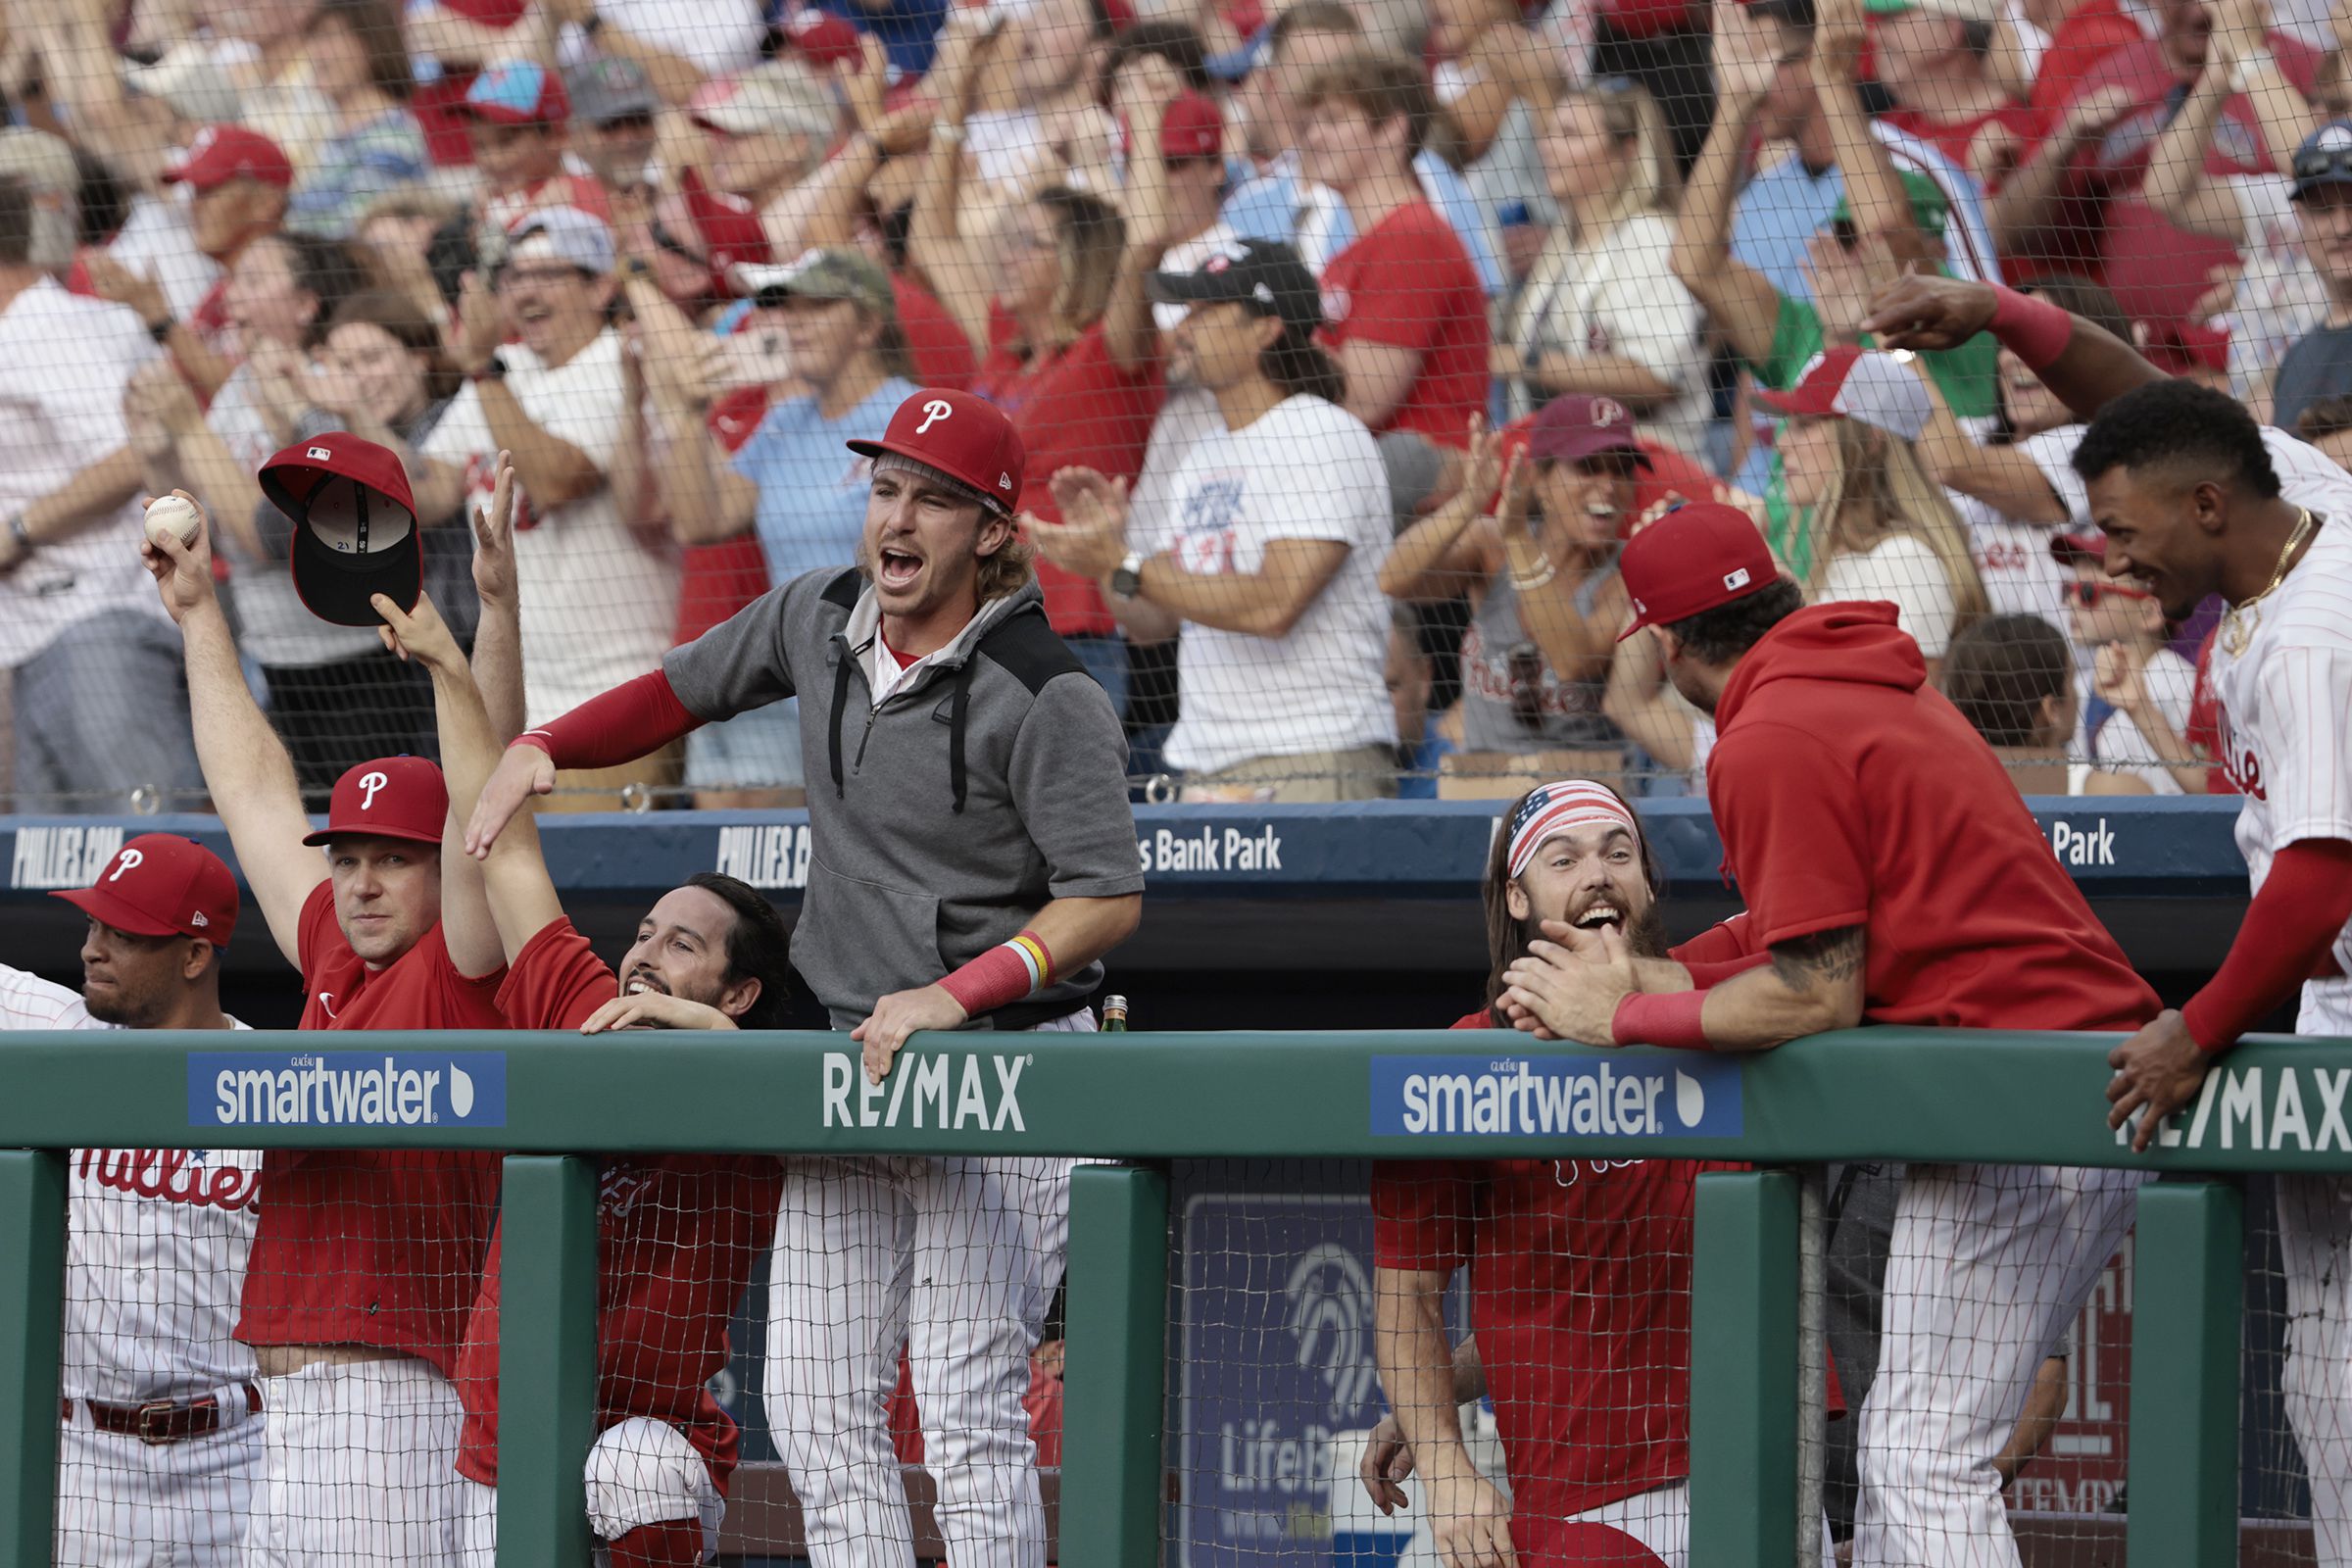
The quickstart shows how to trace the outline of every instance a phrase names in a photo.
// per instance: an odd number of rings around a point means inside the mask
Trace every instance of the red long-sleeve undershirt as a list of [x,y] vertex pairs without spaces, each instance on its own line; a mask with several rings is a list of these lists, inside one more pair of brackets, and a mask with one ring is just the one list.
[[615,766],[646,757],[704,724],[679,701],[664,672],[657,670],[605,692],[545,724],[523,732],[514,743],[535,746],[547,752],[559,768],[583,769]]
[[2182,1008],[2182,1023],[2200,1048],[2211,1053],[2226,1050],[2266,1013],[2288,999],[2304,980],[2328,967],[2331,945],[2352,915],[2352,841],[2327,839],[2298,841],[2278,853],[2260,892],[2254,898],[2221,969]]

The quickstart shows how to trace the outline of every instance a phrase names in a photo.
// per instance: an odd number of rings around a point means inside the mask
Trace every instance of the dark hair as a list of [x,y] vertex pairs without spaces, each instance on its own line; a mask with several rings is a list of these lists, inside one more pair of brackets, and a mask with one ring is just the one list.
[[[1504,973],[1524,953],[1528,938],[1520,922],[1512,916],[1508,907],[1510,832],[1498,831],[1494,834],[1482,886],[1491,961],[1484,1005],[1494,1009],[1505,988]],[[1590,780],[1615,797],[1635,822],[1636,843],[1653,904],[1663,896],[1662,872],[1638,814],[1616,788],[1598,780]],[[1523,793],[1500,813],[1500,822],[1507,827],[1541,784]],[[1626,928],[1630,935],[1636,925],[1629,917]]]
[[765,898],[734,876],[713,872],[696,872],[684,884],[707,891],[728,906],[736,917],[725,941],[729,983],[751,978],[760,982],[760,994],[737,1021],[745,1029],[771,1029],[781,1027],[792,991],[793,971],[789,956],[789,936],[781,915]]
[[352,252],[342,243],[292,231],[280,230],[263,237],[263,242],[276,244],[284,249],[295,288],[312,296],[318,306],[305,330],[301,347],[312,348],[323,339],[328,323],[346,299],[367,285],[367,274]]
[[1805,607],[1802,591],[1794,581],[1784,576],[1759,591],[1666,625],[1684,646],[1685,656],[1709,665],[1725,665],[1740,658],[1777,624]]
[[1336,33],[1361,37],[1363,33],[1362,24],[1353,11],[1340,0],[1300,0],[1278,16],[1267,30],[1265,54],[1269,59],[1280,52],[1291,38],[1300,32]]
[[1816,15],[1813,0],[1753,0],[1748,9],[1748,15],[1811,33],[1816,28]]
[[2068,638],[2046,619],[2032,613],[1985,617],[1954,638],[1945,655],[1941,676],[1943,694],[1988,744],[2005,747],[2031,744],[2042,723],[2045,702],[2062,699],[2071,688],[2075,670]]
[[2316,399],[2297,416],[2297,434],[2309,443],[2352,428],[2352,395],[2338,395]]
[[1311,333],[1287,324],[1280,335],[1260,353],[1257,366],[1260,374],[1281,389],[1286,396],[1312,396],[1336,405],[1345,401],[1345,370],[1337,359],[1314,341]]
[[1201,36],[1191,24],[1171,18],[1139,22],[1117,36],[1102,67],[1102,79],[1106,89],[1115,82],[1120,72],[1140,56],[1158,56],[1178,71],[1189,90],[1205,95],[1212,91],[1212,81],[1205,68],[1206,50]]
[[366,324],[383,331],[409,353],[424,357],[426,396],[437,401],[455,396],[462,379],[446,358],[439,328],[405,292],[382,288],[366,288],[347,297],[333,310],[320,336],[324,337],[345,324]]
[[118,235],[128,220],[132,193],[130,185],[109,161],[77,144],[73,150],[77,175],[75,195],[78,244],[91,247],[102,247]]
[[2276,498],[2281,489],[2257,424],[2244,407],[2229,395],[2186,379],[2169,378],[2141,385],[2108,403],[2093,419],[2072,457],[2073,467],[2087,482],[2118,468],[2197,468],[2197,479],[2224,480],[2259,500]]
[[36,200],[30,187],[24,180],[11,176],[0,176],[0,265],[28,266],[33,242],[33,220]]
[[1440,114],[1422,63],[1392,50],[1367,49],[1334,63],[1316,74],[1307,88],[1306,101],[1311,110],[1336,99],[1364,115],[1375,131],[1399,119],[1405,122],[1407,133],[1403,159],[1408,166],[1427,144]]
[[305,28],[305,36],[314,35],[321,24],[337,21],[353,33],[365,52],[369,82],[376,90],[398,102],[408,102],[415,90],[415,81],[401,24],[401,11],[388,0],[319,0]]

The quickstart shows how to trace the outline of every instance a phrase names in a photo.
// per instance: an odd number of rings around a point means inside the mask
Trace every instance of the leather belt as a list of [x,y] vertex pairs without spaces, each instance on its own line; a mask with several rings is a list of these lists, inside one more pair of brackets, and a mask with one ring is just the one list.
[[[160,1399],[134,1405],[115,1405],[93,1400],[80,1400],[96,1430],[136,1439],[151,1446],[163,1446],[206,1436],[235,1423],[225,1422],[219,1394],[211,1394],[186,1401]],[[246,1399],[248,1417],[263,1410],[262,1393],[254,1383],[240,1385]],[[61,1416],[72,1421],[75,1400],[62,1399]]]

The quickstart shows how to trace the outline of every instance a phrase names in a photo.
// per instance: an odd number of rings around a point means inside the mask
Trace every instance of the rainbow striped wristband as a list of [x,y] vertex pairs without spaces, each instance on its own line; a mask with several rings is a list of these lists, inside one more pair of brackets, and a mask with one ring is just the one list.
[[994,947],[943,978],[938,984],[962,1005],[969,1019],[1036,994],[1052,984],[1054,978],[1054,963],[1050,949],[1034,931],[1026,928],[1010,940]]

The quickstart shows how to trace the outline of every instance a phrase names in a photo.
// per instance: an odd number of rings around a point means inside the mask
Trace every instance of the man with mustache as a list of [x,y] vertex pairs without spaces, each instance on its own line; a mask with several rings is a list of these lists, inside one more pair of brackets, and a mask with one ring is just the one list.
[[[1736,1167],[1680,1159],[1383,1161],[1374,1170],[1377,1363],[1394,1413],[1367,1450],[1362,1479],[1384,1513],[1404,1503],[1403,1477],[1419,1468],[1441,1558],[1447,1568],[1563,1568],[1571,1562],[1687,1563],[1690,1256],[1693,1181],[1702,1170]],[[1559,780],[1523,795],[1491,852],[1483,888],[1492,959],[1486,1005],[1453,1027],[1495,1028],[1509,969],[1527,955],[1607,931],[1644,958],[1669,957],[1657,903],[1660,880],[1637,817],[1612,788],[1589,780]],[[1458,1403],[1492,1395],[1511,1484],[1509,1498],[1476,1472],[1460,1437]],[[1670,956],[1712,981],[1764,962],[1764,955],[1742,956],[1737,927],[1715,927]],[[1442,1298],[1455,1268],[1470,1267],[1472,1337],[1447,1350]]]

